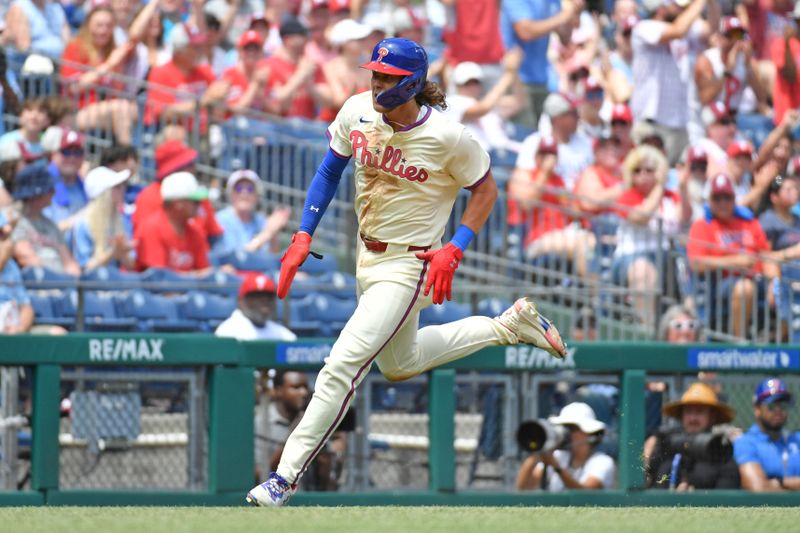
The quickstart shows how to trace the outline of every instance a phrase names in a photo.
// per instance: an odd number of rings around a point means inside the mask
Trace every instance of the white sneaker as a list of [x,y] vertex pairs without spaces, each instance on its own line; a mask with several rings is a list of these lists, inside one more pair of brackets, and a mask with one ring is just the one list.
[[557,328],[550,320],[538,313],[532,298],[520,298],[509,308],[499,316],[494,318],[502,325],[517,336],[518,342],[533,345],[548,352],[553,356],[560,359],[564,358],[567,352],[566,345],[562,339]]
[[246,501],[253,506],[276,507],[285,505],[296,489],[291,486],[283,477],[274,472],[272,472],[266,481],[256,486],[247,493]]

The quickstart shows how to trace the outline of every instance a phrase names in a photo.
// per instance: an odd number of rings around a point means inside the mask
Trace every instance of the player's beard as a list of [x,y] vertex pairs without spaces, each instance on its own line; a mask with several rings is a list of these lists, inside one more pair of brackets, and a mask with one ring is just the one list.
[[780,432],[785,424],[772,424],[768,422],[763,418],[759,418],[759,422],[764,429],[769,432]]

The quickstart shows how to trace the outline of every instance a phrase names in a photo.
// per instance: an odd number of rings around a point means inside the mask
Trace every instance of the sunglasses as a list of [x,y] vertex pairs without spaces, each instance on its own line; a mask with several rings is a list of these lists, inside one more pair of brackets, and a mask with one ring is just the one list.
[[251,52],[257,52],[262,50],[262,47],[259,45],[254,43],[252,44],[248,44],[243,47],[243,50]]
[[746,37],[746,32],[743,30],[734,30],[725,34],[726,37],[732,40],[742,40]]
[[622,120],[614,120],[610,122],[612,126],[626,126],[630,125],[630,123],[626,121]]
[[669,322],[669,328],[680,331],[694,331],[699,330],[701,325],[698,320],[690,319],[674,319]]
[[247,182],[238,182],[234,187],[234,191],[238,193],[251,193],[255,192],[255,185],[251,183]]
[[622,32],[622,36],[625,38],[630,38],[632,34],[632,30],[625,30]]
[[79,148],[68,148],[60,150],[61,154],[66,157],[83,157],[85,153],[83,149]]
[[633,170],[634,175],[635,174],[639,174],[643,172],[653,173],[657,170],[651,167],[638,167]]
[[602,100],[604,96],[604,91],[602,90],[594,90],[587,92],[585,95],[586,100]]
[[733,196],[725,194],[723,195],[715,195],[710,197],[711,202],[733,202],[734,200],[734,196]]
[[708,166],[708,163],[704,161],[699,161],[701,162],[694,162],[690,164],[690,169],[693,171],[701,171],[705,172]]
[[569,80],[573,82],[577,82],[578,81],[589,77],[589,73],[588,70],[584,69],[577,70],[579,71],[574,72],[569,75]]
[[735,123],[733,119],[728,117],[719,118],[716,122],[717,125],[727,126],[734,125]]

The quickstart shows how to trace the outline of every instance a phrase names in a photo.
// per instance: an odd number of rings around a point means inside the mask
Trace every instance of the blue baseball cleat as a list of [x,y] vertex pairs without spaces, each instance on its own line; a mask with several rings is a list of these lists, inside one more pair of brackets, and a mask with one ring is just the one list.
[[274,472],[272,472],[266,481],[256,486],[247,493],[246,501],[253,506],[274,507],[279,507],[285,505],[296,490],[281,476]]

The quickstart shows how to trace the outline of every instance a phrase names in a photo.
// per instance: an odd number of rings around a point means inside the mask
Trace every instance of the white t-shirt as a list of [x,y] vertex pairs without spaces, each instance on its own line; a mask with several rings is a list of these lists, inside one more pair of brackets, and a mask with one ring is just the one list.
[[687,85],[679,67],[679,63],[672,51],[673,48],[680,48],[681,43],[672,42],[664,44],[659,42],[668,23],[655,20],[644,20],[635,25],[632,33],[634,89],[630,106],[637,122],[650,119],[661,125],[672,128],[685,128],[688,120],[687,99]]
[[[582,468],[575,469],[570,466],[570,462],[571,456],[570,452],[563,450],[556,450],[552,453],[561,467],[565,470],[569,471],[573,478],[582,483],[591,477],[601,481],[603,489],[613,488],[615,481],[615,467],[614,460],[606,454],[601,452],[594,452],[588,459]],[[547,492],[558,492],[566,490],[560,475],[555,472],[553,468],[547,467]],[[536,468],[543,468],[543,464],[539,464]]]
[[219,325],[214,334],[219,337],[231,337],[240,340],[271,340],[292,342],[296,340],[298,336],[282,325],[272,321],[267,321],[263,327],[258,327],[254,324],[243,314],[241,310],[236,309],[231,316]]
[[[594,162],[591,139],[578,131],[570,139],[568,143],[558,145],[558,163],[555,170],[557,174],[561,176],[565,183],[567,189],[572,190],[578,178],[583,170]],[[535,155],[538,148],[541,136],[539,133],[533,133],[524,140],[517,159],[516,167],[529,171],[535,169]]]
[[348,98],[329,129],[330,147],[337,153],[355,159],[355,209],[361,232],[372,239],[395,244],[428,245],[440,242],[459,190],[476,184],[486,176],[490,167],[489,155],[462,125],[452,121],[433,108],[423,107],[421,117],[415,122],[395,132],[383,115],[374,110],[370,90]]
[[494,111],[490,111],[476,120],[464,122],[463,117],[465,112],[477,102],[476,98],[458,94],[454,94],[447,97],[447,108],[444,112],[445,116],[456,122],[463,123],[467,130],[484,149],[488,150],[493,148],[517,151],[520,145],[508,137],[504,129],[504,119]]

